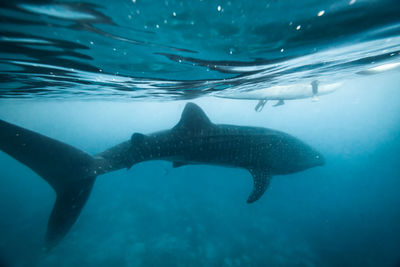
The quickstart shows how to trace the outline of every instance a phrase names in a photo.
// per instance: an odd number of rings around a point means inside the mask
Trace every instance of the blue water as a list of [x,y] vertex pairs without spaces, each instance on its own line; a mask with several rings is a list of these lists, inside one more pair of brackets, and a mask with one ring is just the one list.
[[[201,165],[173,168],[169,162],[151,161],[98,177],[91,195],[78,220],[61,243],[49,252],[42,250],[48,218],[55,200],[55,193],[43,179],[28,168],[0,151],[0,266],[400,266],[400,74],[400,5],[395,1],[348,0],[344,1],[112,1],[18,1],[0,3],[0,119],[46,135],[93,154],[129,139],[134,132],[148,133],[174,127],[188,99],[201,106],[213,122],[273,128],[289,133],[318,149],[326,159],[326,165],[290,175],[275,176],[263,197],[253,204],[245,204],[253,183],[247,170]],[[282,85],[292,90],[318,79],[321,87],[340,82],[336,91],[313,102],[310,98],[288,101],[285,105],[273,108],[269,102],[259,114],[253,111],[258,99],[264,99],[268,92]]]

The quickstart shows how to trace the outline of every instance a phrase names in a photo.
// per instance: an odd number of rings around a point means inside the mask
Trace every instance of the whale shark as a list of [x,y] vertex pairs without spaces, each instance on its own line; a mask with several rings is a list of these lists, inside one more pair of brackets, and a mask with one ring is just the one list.
[[103,174],[124,168],[129,169],[134,165],[144,161],[159,160],[164,160],[172,162],[174,168],[180,167],[192,164],[207,164],[241,168],[247,169],[253,179],[253,189],[246,203],[253,203],[263,195],[269,184],[272,176],[294,173],[314,167],[324,165],[325,161],[323,155],[313,148],[295,137],[283,132],[266,128],[220,124],[214,124],[200,107],[193,103],[187,103],[182,113],[179,121],[173,128],[149,134],[134,133],[129,140],[112,147],[95,155],[91,155],[67,144],[2,120],[0,120],[0,149],[7,154],[28,167],[40,176],[55,190],[57,197],[52,211],[48,221],[44,247],[48,250],[54,247],[63,239],[77,219],[90,195],[96,177]]

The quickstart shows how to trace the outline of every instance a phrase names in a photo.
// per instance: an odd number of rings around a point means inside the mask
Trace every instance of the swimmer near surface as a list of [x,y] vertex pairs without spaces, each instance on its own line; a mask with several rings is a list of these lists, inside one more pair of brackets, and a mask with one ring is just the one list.
[[[255,112],[261,112],[268,100],[277,100],[278,102],[272,106],[275,107],[281,106],[285,104],[285,100],[293,100],[311,98],[313,102],[319,101],[319,96],[322,95],[330,94],[337,90],[337,88],[341,86],[341,83],[336,83],[319,85],[321,83],[317,80],[313,80],[310,85],[306,84],[299,84],[287,86],[275,86],[268,88],[263,89],[253,92],[259,95],[259,101],[255,107]],[[250,96],[246,96],[242,99],[254,99]]]
[[48,224],[45,241],[45,249],[50,249],[59,243],[68,232],[77,219],[89,196],[97,176],[124,168],[128,169],[139,162],[154,160],[166,160],[172,162],[174,168],[192,164],[208,164],[242,168],[247,169],[253,178],[254,188],[246,202],[251,203],[259,199],[267,188],[272,176],[294,173],[314,167],[324,165],[325,161],[323,156],[316,150],[295,137],[280,131],[265,128],[215,124],[211,121],[200,107],[193,103],[187,103],[179,121],[172,129],[157,132],[146,135],[138,133],[134,133],[129,141],[124,142],[93,156],[69,145],[4,121],[0,120],[0,149],[23,164],[27,166],[48,182],[55,191],[57,196]]

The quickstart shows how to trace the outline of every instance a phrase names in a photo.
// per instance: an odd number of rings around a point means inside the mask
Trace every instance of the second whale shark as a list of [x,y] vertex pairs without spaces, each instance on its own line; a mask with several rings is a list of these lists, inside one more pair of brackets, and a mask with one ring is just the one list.
[[193,103],[188,103],[185,107],[180,120],[172,129],[162,131],[146,135],[134,132],[131,139],[93,156],[69,145],[40,134],[0,120],[0,149],[31,169],[47,181],[55,191],[57,196],[48,224],[45,241],[47,250],[52,248],[62,240],[77,219],[89,196],[97,176],[113,171],[125,168],[129,169],[133,165],[144,161],[155,160],[164,160],[171,161],[174,167],[178,167],[191,164],[210,164],[247,169],[253,178],[254,188],[246,202],[251,203],[259,199],[267,188],[272,176],[294,173],[313,167],[323,165],[325,161],[323,156],[313,148],[291,135],[278,131],[266,128],[213,124],[200,107]]

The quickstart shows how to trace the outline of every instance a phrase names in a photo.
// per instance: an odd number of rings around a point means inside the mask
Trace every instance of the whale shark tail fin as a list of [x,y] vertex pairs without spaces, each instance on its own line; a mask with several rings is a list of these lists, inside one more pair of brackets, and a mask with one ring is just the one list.
[[34,132],[0,120],[0,149],[9,155],[30,168],[48,182],[58,195],[48,222],[45,244],[47,250],[55,246],[68,232],[77,219],[91,192],[96,176],[94,169],[96,161],[93,157],[88,154],[69,145]]

